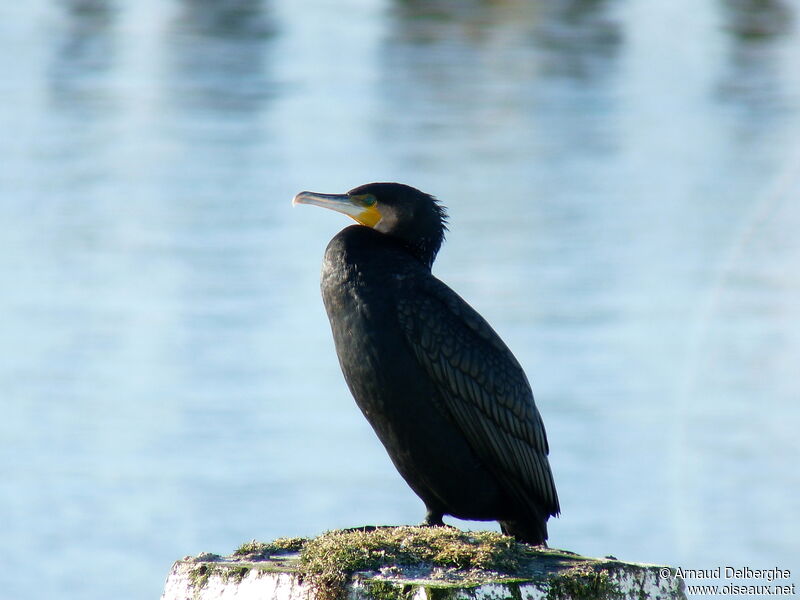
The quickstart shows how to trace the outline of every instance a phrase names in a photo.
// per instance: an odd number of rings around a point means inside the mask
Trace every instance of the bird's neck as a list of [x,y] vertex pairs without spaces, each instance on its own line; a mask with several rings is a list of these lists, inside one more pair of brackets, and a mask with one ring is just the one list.
[[430,270],[431,270],[437,254],[438,248],[433,249],[434,247],[430,241],[426,240],[419,240],[412,242],[408,242],[400,240],[402,244],[411,255],[418,260]]
[[407,259],[413,259],[430,271],[439,248],[435,242],[422,238],[410,240],[388,233],[382,233],[361,225],[354,225],[344,229],[331,240],[326,253],[330,259],[353,265],[363,265],[369,263],[384,261],[384,266],[389,270],[394,263],[404,260],[401,255],[405,254]]

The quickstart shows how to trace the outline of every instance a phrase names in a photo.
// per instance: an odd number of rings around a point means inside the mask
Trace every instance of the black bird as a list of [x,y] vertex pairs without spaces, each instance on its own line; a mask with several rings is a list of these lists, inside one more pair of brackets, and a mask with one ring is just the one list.
[[503,532],[525,543],[542,544],[547,538],[547,519],[560,511],[549,463],[546,433],[525,373],[507,346],[481,316],[445,284],[432,275],[431,267],[444,239],[447,218],[444,208],[431,196],[409,186],[396,183],[370,183],[340,195],[302,192],[292,202],[316,205],[346,214],[358,223],[339,232],[328,245],[323,261],[321,287],[341,368],[352,395],[386,449],[398,471],[427,507],[426,525],[441,525],[445,513],[462,519],[499,521]]

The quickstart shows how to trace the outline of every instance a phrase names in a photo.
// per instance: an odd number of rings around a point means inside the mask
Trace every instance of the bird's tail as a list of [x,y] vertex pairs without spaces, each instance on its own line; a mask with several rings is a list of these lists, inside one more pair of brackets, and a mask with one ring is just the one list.
[[517,541],[535,545],[547,546],[546,541],[548,536],[547,531],[547,525],[545,519],[537,520],[511,520],[499,522],[502,532],[506,535],[513,536]]

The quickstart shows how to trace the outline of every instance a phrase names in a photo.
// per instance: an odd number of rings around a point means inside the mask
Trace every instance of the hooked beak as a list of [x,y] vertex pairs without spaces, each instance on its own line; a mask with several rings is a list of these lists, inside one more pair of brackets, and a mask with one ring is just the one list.
[[374,228],[382,218],[373,195],[326,194],[304,191],[294,197],[292,204],[305,204],[318,206],[336,211],[346,215],[363,225]]

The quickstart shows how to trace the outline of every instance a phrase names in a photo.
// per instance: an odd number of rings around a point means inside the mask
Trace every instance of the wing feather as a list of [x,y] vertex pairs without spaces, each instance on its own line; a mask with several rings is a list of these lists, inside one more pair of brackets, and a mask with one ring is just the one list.
[[560,512],[557,495],[547,457],[549,450],[543,423],[535,404],[529,383],[520,365],[507,347],[481,316],[447,286],[437,280],[426,280],[415,294],[409,294],[398,300],[398,319],[415,356],[434,382],[452,419],[459,426],[478,457],[510,488],[509,492],[525,502],[535,502],[552,515]]

